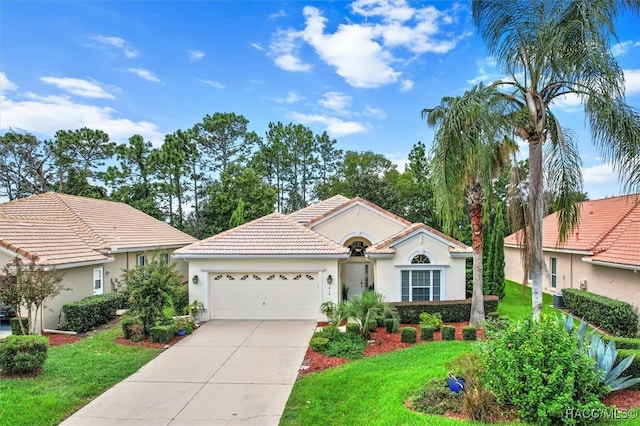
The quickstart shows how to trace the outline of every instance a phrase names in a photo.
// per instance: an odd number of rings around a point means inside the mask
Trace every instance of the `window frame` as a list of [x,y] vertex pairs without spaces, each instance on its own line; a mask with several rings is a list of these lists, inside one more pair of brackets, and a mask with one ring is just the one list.
[[136,257],[136,265],[142,267],[146,266],[147,262],[147,255],[145,254],[138,254]]
[[[431,264],[414,264],[409,267],[402,267],[400,270],[400,299],[402,302],[409,301],[440,301],[444,300],[444,294],[445,272],[443,268],[435,267]],[[429,285],[414,285],[414,280],[418,277],[413,274],[418,272],[423,272],[428,273],[429,279]],[[414,290],[419,288],[424,289],[428,289],[428,298],[426,299],[419,298],[414,300]],[[403,293],[404,285],[404,274],[408,273],[408,294],[406,300]],[[438,290],[438,294],[435,293],[435,277],[437,272]],[[429,266],[431,267],[414,267],[419,265]],[[437,295],[437,299],[433,297]]]
[[557,258],[555,257],[550,257],[550,284],[552,289],[557,289]]

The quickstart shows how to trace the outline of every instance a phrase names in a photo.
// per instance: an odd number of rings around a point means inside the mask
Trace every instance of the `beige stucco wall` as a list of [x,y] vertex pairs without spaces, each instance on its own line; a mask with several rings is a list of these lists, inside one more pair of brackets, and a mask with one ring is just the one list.
[[405,225],[374,210],[357,205],[355,205],[313,226],[310,228],[336,242],[341,243],[350,238],[358,236],[365,238],[374,244],[405,229]]
[[[634,304],[640,308],[640,275],[629,270],[597,265],[582,261],[584,255],[578,254],[564,253],[545,251],[544,256],[546,267],[549,273],[543,274],[543,291],[553,293],[563,288],[580,288],[580,281],[586,281],[586,291]],[[505,247],[505,278],[521,283],[523,276],[523,271],[519,256],[519,249]],[[552,289],[550,276],[551,268],[551,257],[556,257],[557,285],[557,290]]]
[[[319,297],[317,321],[326,319],[319,311],[320,304],[324,301],[331,301],[338,303],[339,276],[338,271],[338,259],[296,258],[266,258],[261,259],[247,258],[237,259],[189,259],[188,265],[189,271],[188,277],[189,283],[189,299],[191,303],[197,299],[205,304],[205,309],[208,309],[209,301],[210,272],[318,272],[318,289]],[[327,284],[328,275],[332,276],[333,282],[332,286]],[[193,284],[192,279],[194,275],[198,275],[198,284]],[[209,315],[208,310],[204,312],[203,319],[208,321]]]

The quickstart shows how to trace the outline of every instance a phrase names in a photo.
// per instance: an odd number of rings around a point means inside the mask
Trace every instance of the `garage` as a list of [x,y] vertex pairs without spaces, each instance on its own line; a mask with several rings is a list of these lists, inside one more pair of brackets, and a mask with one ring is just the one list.
[[209,309],[211,319],[317,319],[319,308],[318,296],[319,292],[317,272],[302,272],[234,273],[215,272],[210,274],[210,300]]

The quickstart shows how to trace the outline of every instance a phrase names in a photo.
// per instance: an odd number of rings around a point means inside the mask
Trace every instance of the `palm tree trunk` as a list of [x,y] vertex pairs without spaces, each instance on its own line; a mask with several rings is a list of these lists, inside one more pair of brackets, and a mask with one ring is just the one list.
[[532,251],[531,270],[532,292],[532,312],[534,320],[538,320],[542,311],[542,280],[543,266],[542,227],[544,212],[542,170],[542,149],[544,138],[537,140],[529,139],[530,176],[529,189],[530,230],[531,241],[530,242]]
[[472,236],[473,260],[473,285],[470,324],[477,327],[485,320],[484,304],[483,297],[483,266],[482,262],[483,248],[483,220],[482,209],[484,197],[484,193],[481,185],[477,183],[468,188],[468,197],[470,205],[470,217]]

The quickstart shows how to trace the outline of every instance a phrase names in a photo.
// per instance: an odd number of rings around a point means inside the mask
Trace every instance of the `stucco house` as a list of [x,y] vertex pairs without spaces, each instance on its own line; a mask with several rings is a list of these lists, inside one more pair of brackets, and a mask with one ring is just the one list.
[[[543,275],[543,292],[555,293],[564,288],[580,288],[591,292],[634,304],[640,307],[640,194],[636,194],[582,202],[580,206],[580,217],[579,226],[562,245],[558,244],[558,214],[554,213],[544,218],[543,225],[543,247],[546,271]],[[505,278],[522,283],[524,273],[520,258],[521,248],[514,233],[505,238]]]
[[50,192],[0,204],[0,265],[4,266],[17,256],[28,262],[33,260],[40,265],[56,268],[64,273],[63,285],[71,291],[64,291],[52,300],[47,301],[43,314],[44,328],[55,329],[59,323],[65,324],[61,308],[64,303],[76,301],[88,296],[116,292],[122,285],[122,271],[143,264],[159,251],[165,254],[167,261],[174,261],[179,272],[186,278],[189,266],[182,260],[170,258],[170,254],[176,249],[198,241],[192,237],[123,203],[93,199]]
[[384,295],[387,301],[458,300],[465,298],[465,259],[472,256],[471,248],[425,225],[412,223],[361,198],[349,199],[338,195],[287,215],[274,213],[177,250],[173,255],[189,263],[190,300],[201,300],[205,306],[204,319],[325,319],[318,308],[325,301],[338,302],[372,288]]

